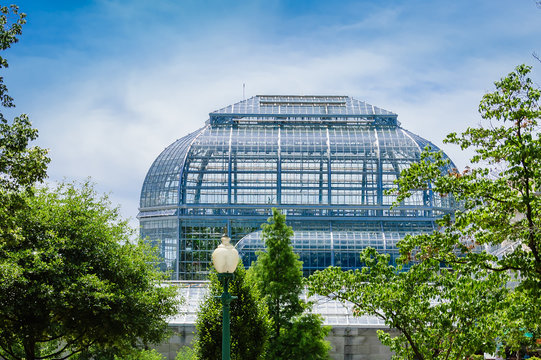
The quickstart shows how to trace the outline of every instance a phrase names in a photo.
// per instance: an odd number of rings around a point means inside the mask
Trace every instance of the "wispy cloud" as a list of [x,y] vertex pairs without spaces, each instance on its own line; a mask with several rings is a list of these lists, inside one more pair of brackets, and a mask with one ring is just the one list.
[[[285,2],[242,2],[229,8],[221,2],[182,1],[134,2],[102,0],[77,8],[40,9],[36,4],[36,25],[29,24],[30,41],[26,48],[24,35],[13,54],[14,67],[7,78],[21,111],[29,112],[40,130],[40,143],[50,148],[53,161],[49,172],[52,179],[93,177],[103,192],[112,191],[112,200],[121,204],[125,215],[136,217],[140,188],[147,170],[158,154],[173,141],[202,126],[211,111],[242,99],[242,85],[246,83],[248,96],[267,93],[316,94],[346,94],[398,113],[403,126],[441,146],[446,133],[463,129],[479,121],[476,111],[481,95],[492,88],[492,82],[510,71],[518,63],[531,61],[531,49],[541,49],[540,11],[527,1],[509,4],[503,1],[467,2],[398,1],[386,6],[347,1],[330,10],[328,2],[319,2],[311,11]],[[460,167],[467,163],[467,155],[445,145],[445,149]],[[501,26],[504,16],[514,26],[510,29]],[[485,18],[478,17],[490,6]],[[53,22],[57,13],[60,22]],[[25,11],[32,13],[32,5]]]

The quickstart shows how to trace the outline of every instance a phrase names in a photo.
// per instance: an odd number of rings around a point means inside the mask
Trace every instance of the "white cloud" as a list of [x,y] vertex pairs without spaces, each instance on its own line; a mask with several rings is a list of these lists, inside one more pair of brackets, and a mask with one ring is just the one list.
[[[159,34],[147,34],[143,39],[158,38],[151,51],[140,56],[102,57],[84,67],[73,65],[79,58],[67,49],[55,56],[61,81],[39,85],[45,90],[22,101],[38,124],[42,144],[51,148],[52,162],[50,172],[52,179],[92,177],[103,192],[112,191],[112,200],[121,204],[125,216],[136,217],[140,189],[146,172],[157,155],[175,140],[201,127],[211,111],[242,100],[242,83],[246,84],[247,96],[269,93],[310,94],[339,94],[348,95],[398,113],[403,126],[443,147],[459,166],[466,165],[468,155],[441,143],[447,133],[461,130],[478,122],[477,105],[483,93],[492,88],[492,82],[511,70],[520,58],[516,53],[503,53],[497,57],[466,56],[459,60],[457,54],[449,53],[451,60],[445,60],[446,48],[453,40],[442,36],[452,24],[436,31],[391,32],[365,43],[356,40],[355,35],[364,29],[390,26],[390,22],[399,21],[401,12],[387,10],[368,17],[357,24],[336,24],[325,27],[338,36],[335,43],[329,43],[329,36],[322,41],[309,35],[267,39],[249,34],[239,37],[247,28],[240,27],[230,31],[217,25],[195,38],[172,41],[172,35],[165,35],[166,43],[159,43]],[[36,76],[50,68],[50,60],[32,58],[27,67],[34,67]],[[136,18],[138,14],[130,10],[128,18]],[[103,2],[114,7],[118,2]],[[43,76],[50,81],[55,76]]]

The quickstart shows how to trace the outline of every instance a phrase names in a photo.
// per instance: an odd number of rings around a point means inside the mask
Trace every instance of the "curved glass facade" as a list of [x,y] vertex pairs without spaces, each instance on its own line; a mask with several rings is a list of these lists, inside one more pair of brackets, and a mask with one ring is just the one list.
[[176,141],[162,152],[150,168],[142,188],[139,218],[142,237],[147,237],[160,248],[164,270],[171,270],[174,279],[205,279],[212,252],[219,243],[223,228],[227,226],[229,234],[241,254],[245,265],[249,265],[262,245],[259,232],[260,226],[271,213],[272,206],[281,209],[295,233],[292,245],[303,261],[305,274],[333,265],[349,268],[359,268],[358,254],[363,247],[371,246],[391,254],[393,260],[397,255],[396,241],[408,234],[433,231],[435,218],[453,210],[455,205],[450,197],[442,198],[430,190],[420,191],[397,207],[389,209],[395,198],[384,191],[396,187],[393,182],[402,170],[420,159],[421,150],[427,145],[438,151],[432,143],[400,127],[396,114],[345,96],[256,96],[249,99],[213,112],[203,128]]

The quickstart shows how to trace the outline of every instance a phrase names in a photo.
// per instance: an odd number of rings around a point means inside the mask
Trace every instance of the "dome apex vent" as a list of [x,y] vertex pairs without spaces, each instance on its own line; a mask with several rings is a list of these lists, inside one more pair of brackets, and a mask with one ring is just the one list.
[[338,122],[362,120],[364,122],[386,125],[399,125],[396,113],[385,110],[347,96],[297,95],[258,95],[248,99],[215,111],[209,114],[211,124],[234,123],[248,119],[252,122],[271,123],[280,119],[287,119],[288,121],[317,123],[328,122],[334,123]]

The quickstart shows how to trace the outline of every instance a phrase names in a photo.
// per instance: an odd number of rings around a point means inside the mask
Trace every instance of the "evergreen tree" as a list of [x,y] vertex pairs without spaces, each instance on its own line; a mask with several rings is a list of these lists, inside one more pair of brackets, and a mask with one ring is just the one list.
[[[258,300],[253,284],[247,279],[244,267],[241,262],[235,272],[235,276],[229,286],[230,293],[237,298],[231,302],[231,360],[256,360],[262,357],[268,334],[268,321],[264,305]],[[219,298],[224,289],[218,279],[216,272],[213,268],[208,278],[211,280],[209,293],[200,307],[196,322],[197,338],[195,345],[195,352],[198,360],[213,360],[221,358],[222,336],[222,305]]]
[[300,298],[303,288],[302,263],[294,252],[291,244],[292,228],[286,225],[285,216],[273,207],[273,216],[268,219],[268,223],[262,225],[262,236],[267,251],[258,253],[258,259],[251,269],[259,292],[268,309],[271,322],[271,330],[267,355],[267,359],[286,359],[290,360],[301,359],[305,360],[314,359],[328,359],[328,353],[330,346],[324,339],[330,329],[322,326],[322,318],[318,315],[307,313],[309,306]]

